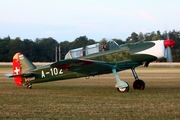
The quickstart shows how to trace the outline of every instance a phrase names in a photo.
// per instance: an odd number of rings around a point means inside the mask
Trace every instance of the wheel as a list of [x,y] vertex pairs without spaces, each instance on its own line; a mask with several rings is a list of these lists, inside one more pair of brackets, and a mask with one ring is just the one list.
[[129,85],[127,82],[126,82],[128,85],[128,87],[121,88],[117,88],[118,91],[122,93],[125,92],[129,92],[129,88],[130,90]]
[[32,89],[32,85],[27,85],[27,89]]
[[142,80],[135,80],[133,84],[133,88],[136,90],[144,90],[145,86],[145,82]]

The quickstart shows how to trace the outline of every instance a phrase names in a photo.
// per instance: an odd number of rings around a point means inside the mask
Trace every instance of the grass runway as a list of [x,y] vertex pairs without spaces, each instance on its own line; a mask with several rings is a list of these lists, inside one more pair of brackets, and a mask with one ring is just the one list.
[[33,85],[33,89],[26,89],[26,87],[17,87],[14,83],[12,78],[8,78],[4,77],[4,73],[11,73],[11,67],[0,67],[0,119],[19,119],[17,120],[24,119],[34,120],[37,119],[62,119],[91,120],[104,120],[108,119],[113,120],[145,120],[143,119],[149,120],[156,119],[165,120],[169,119],[174,120],[180,120],[180,68],[178,67],[172,68],[164,67],[137,68],[136,71],[138,74],[140,79],[143,79],[146,83],[146,87],[144,91],[134,90],[132,86],[134,79],[131,70],[119,72],[120,79],[127,81],[130,85],[130,91],[127,93],[120,93],[114,88],[115,84],[115,79],[112,74],[96,76],[89,79],[81,78],[72,80],[52,82],[47,83],[35,84]]

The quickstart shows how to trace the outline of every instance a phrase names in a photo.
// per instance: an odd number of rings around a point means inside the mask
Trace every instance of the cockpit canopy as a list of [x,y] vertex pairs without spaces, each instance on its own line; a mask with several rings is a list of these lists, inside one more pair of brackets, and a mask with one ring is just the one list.
[[112,40],[113,41],[110,41],[106,44],[101,44],[97,43],[95,44],[89,45],[84,48],[83,47],[70,50],[65,56],[65,59],[69,59],[81,57],[96,53],[102,52],[113,49],[114,48],[119,47],[119,46],[116,42]]

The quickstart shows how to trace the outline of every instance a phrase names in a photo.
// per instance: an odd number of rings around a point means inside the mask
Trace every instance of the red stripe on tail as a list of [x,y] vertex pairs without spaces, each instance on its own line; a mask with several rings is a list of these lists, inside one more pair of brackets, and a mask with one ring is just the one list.
[[[22,71],[21,70],[20,60],[19,57],[21,54],[20,53],[16,53],[13,58],[13,75],[19,75],[20,75]],[[16,85],[21,86],[22,86],[22,76],[15,76],[14,79],[14,80],[16,84]]]

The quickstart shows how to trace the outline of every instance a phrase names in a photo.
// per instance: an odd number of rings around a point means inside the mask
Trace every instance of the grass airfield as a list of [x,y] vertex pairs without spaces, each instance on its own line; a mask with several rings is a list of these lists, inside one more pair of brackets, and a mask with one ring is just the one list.
[[4,77],[4,73],[12,73],[11,66],[9,65],[0,65],[0,119],[19,119],[34,119],[32,120],[39,119],[76,119],[80,120],[84,119],[101,120],[111,119],[114,120],[118,119],[133,120],[148,120],[157,119],[164,120],[162,119],[180,120],[180,65],[178,64],[171,68],[166,65],[156,65],[149,66],[149,68],[139,67],[135,70],[140,78],[146,82],[146,87],[144,91],[134,90],[132,86],[134,79],[131,70],[119,72],[119,75],[121,79],[128,82],[130,86],[130,91],[127,93],[119,93],[115,88],[115,79],[113,74],[102,75],[93,77],[89,79],[82,78],[76,79],[53,82],[37,84],[34,84],[32,89],[26,89],[26,87],[19,87],[14,84],[13,78],[8,78]]

